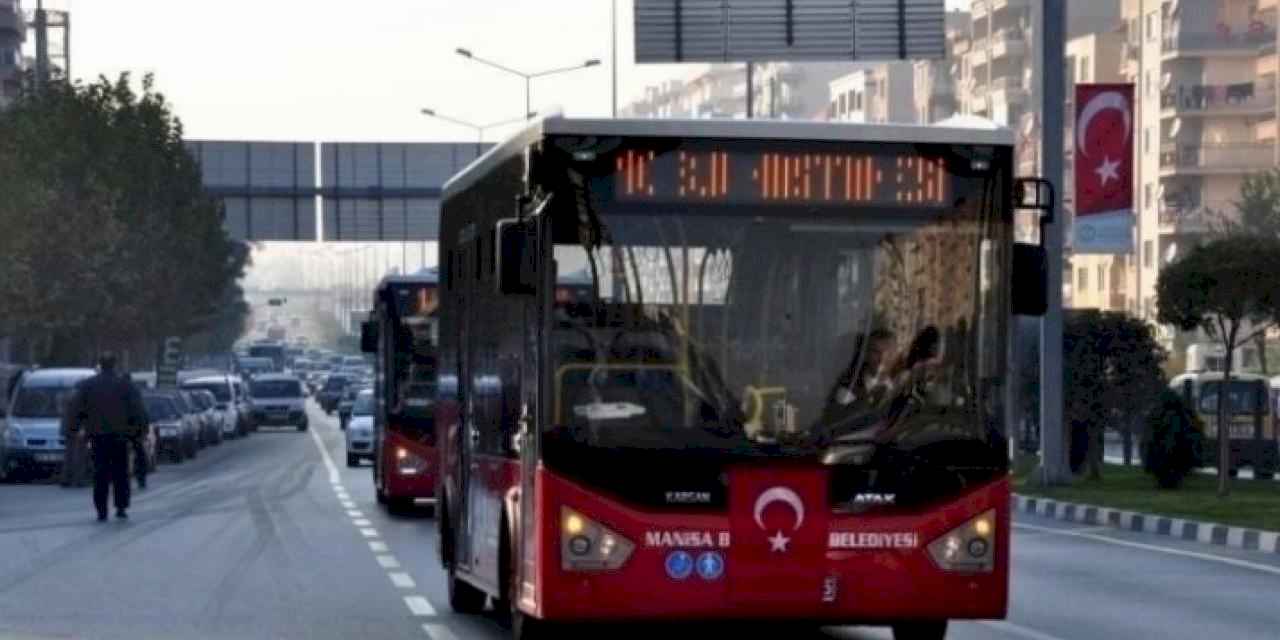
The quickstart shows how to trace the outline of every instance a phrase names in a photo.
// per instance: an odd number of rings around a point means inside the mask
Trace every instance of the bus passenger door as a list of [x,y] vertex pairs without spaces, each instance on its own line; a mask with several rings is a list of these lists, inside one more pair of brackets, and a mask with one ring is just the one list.
[[546,327],[552,312],[556,278],[554,262],[549,254],[539,249],[550,244],[541,242],[548,230],[541,216],[531,218],[535,231],[529,234],[531,251],[537,256],[537,272],[543,276],[535,294],[523,298],[523,347],[520,355],[518,420],[515,431],[519,473],[518,521],[515,525],[516,542],[514,546],[516,569],[513,579],[517,580],[517,606],[522,601],[528,603],[530,609],[536,607],[538,554],[536,529],[540,526],[537,520],[536,480],[544,415],[543,368]]
[[458,480],[455,531],[455,563],[462,571],[471,572],[474,564],[474,525],[472,515],[475,500],[472,494],[478,435],[474,419],[474,391],[472,383],[474,372],[473,321],[476,315],[475,305],[479,302],[474,277],[479,256],[474,239],[458,245],[458,271],[462,274],[457,280],[461,312],[458,317],[457,389],[458,397],[458,433],[455,441],[457,461],[456,476]]

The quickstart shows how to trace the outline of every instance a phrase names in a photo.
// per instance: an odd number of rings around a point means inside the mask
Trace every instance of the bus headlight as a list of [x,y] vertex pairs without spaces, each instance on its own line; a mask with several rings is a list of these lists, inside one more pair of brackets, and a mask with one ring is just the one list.
[[995,556],[995,523],[996,513],[994,509],[985,512],[949,532],[931,543],[928,547],[929,555],[940,568],[946,571],[969,573],[989,573],[994,570]]
[[595,572],[616,570],[624,565],[634,551],[634,543],[619,534],[571,509],[562,507],[560,525],[562,570],[578,572]]
[[396,469],[402,475],[415,475],[426,472],[428,466],[427,461],[420,456],[401,447],[396,447]]

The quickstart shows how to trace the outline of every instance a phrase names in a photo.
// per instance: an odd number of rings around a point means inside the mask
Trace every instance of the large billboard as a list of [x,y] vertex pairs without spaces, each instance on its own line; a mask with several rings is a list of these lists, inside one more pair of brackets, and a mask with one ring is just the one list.
[[1114,254],[1129,253],[1133,251],[1134,203],[1134,86],[1130,84],[1077,84],[1075,95],[1074,159],[1075,211],[1073,247],[1076,254]]
[[825,61],[939,59],[945,57],[945,0],[717,0],[634,0],[636,63],[780,61]]
[[477,145],[473,143],[323,143],[321,147],[320,185],[323,237],[325,241],[426,241],[438,238],[440,197],[444,183],[492,145]]

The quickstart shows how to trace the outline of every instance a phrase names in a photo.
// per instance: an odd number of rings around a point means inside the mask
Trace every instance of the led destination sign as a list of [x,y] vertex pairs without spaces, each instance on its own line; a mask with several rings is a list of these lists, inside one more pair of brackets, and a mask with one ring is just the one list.
[[951,206],[954,178],[943,158],[915,153],[886,153],[866,144],[866,151],[832,153],[805,151],[719,149],[714,146],[660,151],[629,146],[617,151],[613,160],[613,197],[619,203],[664,203],[817,206],[840,206],[857,205],[932,208]]

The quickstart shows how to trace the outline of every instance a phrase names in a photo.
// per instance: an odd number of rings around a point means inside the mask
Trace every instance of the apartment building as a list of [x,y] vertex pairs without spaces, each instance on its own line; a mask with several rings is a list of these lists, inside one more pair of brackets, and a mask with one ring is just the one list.
[[972,19],[967,11],[954,10],[947,13],[945,23],[946,56],[939,60],[918,60],[912,62],[914,123],[929,124],[950,118],[959,111],[957,88],[961,73],[961,58],[970,51]]
[[[707,67],[688,79],[670,81],[647,87],[642,97],[619,109],[622,117],[686,118],[742,118],[746,116],[747,98],[747,78],[745,64],[714,64]],[[857,68],[853,63],[780,63],[755,63],[752,75],[752,105],[754,118],[821,120],[826,116],[830,81]]]
[[911,62],[900,61],[865,65],[858,69],[829,81],[829,103],[827,109],[827,119],[839,121],[879,123],[893,122],[911,123],[916,121],[914,96],[915,68]]
[[1124,311],[1130,308],[1131,293],[1136,285],[1134,270],[1135,261],[1132,255],[1100,255],[1075,253],[1072,247],[1074,211],[1074,120],[1076,109],[1074,102],[1074,85],[1078,83],[1113,83],[1126,82],[1118,65],[1125,39],[1123,32],[1112,30],[1074,37],[1065,46],[1065,72],[1067,85],[1064,134],[1066,154],[1061,196],[1068,225],[1067,231],[1068,270],[1064,275],[1064,307]]
[[17,94],[20,88],[22,74],[24,66],[22,52],[22,46],[25,41],[27,27],[20,0],[0,0],[0,108],[5,107]]
[[[1201,238],[1221,216],[1232,216],[1242,177],[1278,166],[1280,153],[1277,119],[1277,73],[1280,69],[1276,33],[1278,0],[1123,0],[1124,40],[1120,62],[1122,76],[1136,84],[1138,96],[1137,155],[1138,253],[1131,311],[1153,322],[1156,313],[1155,284],[1161,268]],[[1184,338],[1168,327],[1158,327],[1159,338],[1179,349]]]

